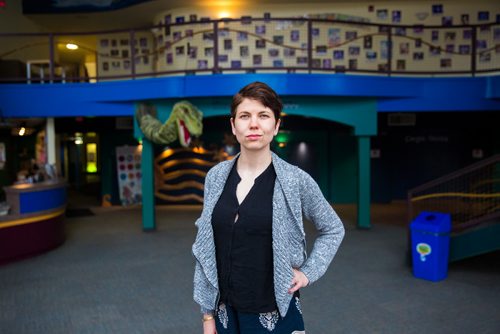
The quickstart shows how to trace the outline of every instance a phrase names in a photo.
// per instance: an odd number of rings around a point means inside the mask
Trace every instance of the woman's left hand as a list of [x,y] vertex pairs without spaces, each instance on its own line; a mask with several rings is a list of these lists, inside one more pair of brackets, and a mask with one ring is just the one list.
[[288,291],[289,294],[292,294],[296,291],[303,287],[307,286],[309,282],[309,280],[305,275],[305,274],[298,270],[294,268],[293,269],[294,276],[291,283],[291,287]]

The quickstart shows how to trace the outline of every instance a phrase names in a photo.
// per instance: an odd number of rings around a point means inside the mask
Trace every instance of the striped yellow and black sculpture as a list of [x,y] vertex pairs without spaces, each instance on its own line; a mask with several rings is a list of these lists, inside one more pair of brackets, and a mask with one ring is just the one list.
[[180,101],[173,106],[171,113],[166,122],[162,124],[157,118],[155,105],[149,104],[139,104],[136,114],[138,124],[145,136],[152,142],[165,147],[161,153],[157,154],[154,163],[155,195],[157,204],[191,204],[202,203],[204,179],[208,170],[220,160],[220,151],[209,151],[202,148],[194,138],[202,134],[203,126],[202,119],[204,114],[195,106],[187,101]]

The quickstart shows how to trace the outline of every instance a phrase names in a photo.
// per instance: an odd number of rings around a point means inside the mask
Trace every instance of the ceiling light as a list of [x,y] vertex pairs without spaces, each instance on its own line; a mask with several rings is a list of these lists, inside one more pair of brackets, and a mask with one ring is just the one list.
[[66,46],[67,49],[72,50],[76,50],[78,49],[78,45],[71,43],[67,43]]
[[26,129],[25,127],[21,127],[19,130],[18,135],[20,136],[24,136],[25,132],[26,134]]

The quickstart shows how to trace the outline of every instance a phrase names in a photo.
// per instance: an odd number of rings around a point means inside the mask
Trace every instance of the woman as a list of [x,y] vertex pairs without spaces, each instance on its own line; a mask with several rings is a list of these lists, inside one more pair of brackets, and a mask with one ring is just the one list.
[[[194,299],[202,308],[204,334],[239,333],[243,334],[274,333],[305,333],[299,297],[299,289],[312,283],[324,274],[333,258],[344,235],[344,229],[340,220],[324,197],[315,181],[305,172],[281,159],[270,150],[270,144],[279,130],[282,104],[276,93],[264,83],[254,82],[244,87],[233,97],[230,120],[232,131],[240,145],[240,153],[233,160],[220,163],[209,171],[205,180],[204,206],[201,216],[196,222],[198,233],[192,250],[196,260],[194,282]],[[302,215],[314,223],[319,233],[309,258],[307,258]]]

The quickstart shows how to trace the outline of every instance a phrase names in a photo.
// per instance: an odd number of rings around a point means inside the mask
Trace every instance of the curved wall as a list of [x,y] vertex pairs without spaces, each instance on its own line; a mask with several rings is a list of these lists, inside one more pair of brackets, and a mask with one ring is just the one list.
[[10,207],[10,213],[0,217],[0,264],[6,262],[40,253],[59,246],[65,241],[64,224],[64,216],[67,199],[66,182],[48,181],[34,184],[19,184],[4,188],[7,195],[7,202]]
[[[472,66],[476,70],[491,70],[499,60],[500,54],[494,49],[500,35],[500,26],[494,24],[500,14],[500,7],[487,2],[469,3],[455,1],[437,5],[432,2],[396,3],[377,3],[359,2],[353,3],[269,5],[263,7],[218,5],[166,10],[157,14],[153,19],[153,25],[175,25],[137,31],[135,38],[139,41],[136,46],[135,74],[159,72],[211,70],[215,66],[217,70],[232,71],[252,70],[297,67],[298,71],[311,61],[313,69],[342,71],[346,70],[387,71],[388,67],[403,72],[426,72],[453,71],[470,72]],[[109,76],[130,73],[131,66],[129,40],[131,36],[125,33],[98,36],[98,66],[100,74]],[[312,41],[308,40],[308,21],[274,20],[276,18],[305,18],[339,20],[349,22],[312,22]],[[246,19],[241,22],[223,22],[216,24],[207,21],[221,18]],[[356,25],[355,22],[395,25],[394,27]],[[475,64],[471,66],[471,56],[476,46],[478,54],[474,57]],[[467,25],[493,24],[476,28]],[[472,45],[473,36],[477,36],[477,45]],[[387,31],[391,31],[392,37],[388,38]]]

